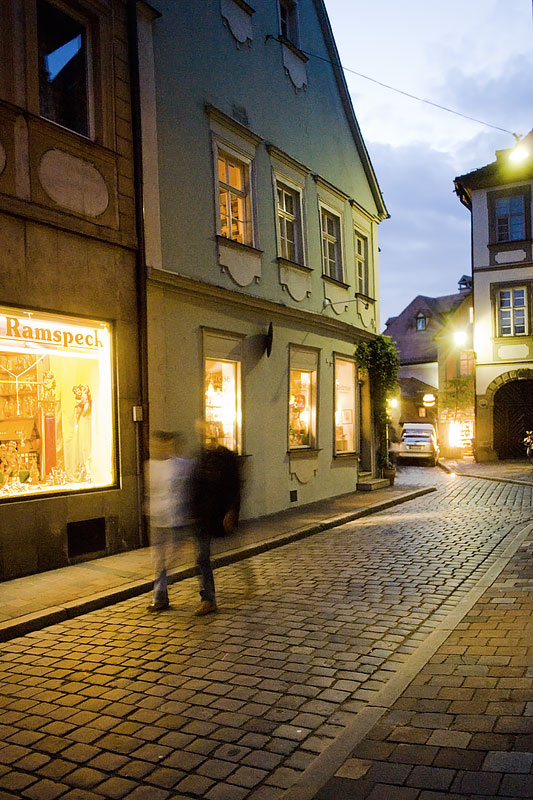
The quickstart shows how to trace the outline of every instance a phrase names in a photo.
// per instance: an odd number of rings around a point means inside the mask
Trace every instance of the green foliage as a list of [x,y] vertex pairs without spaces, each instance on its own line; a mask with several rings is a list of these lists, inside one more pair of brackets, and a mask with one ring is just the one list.
[[373,340],[359,344],[356,350],[356,357],[360,365],[368,370],[374,402],[374,415],[379,445],[378,450],[378,464],[381,469],[385,468],[388,464],[387,419],[387,396],[396,393],[399,363],[398,353],[395,344],[389,337],[378,335]]
[[441,410],[449,409],[453,411],[457,417],[458,412],[466,411],[473,407],[475,403],[475,388],[473,376],[457,376],[446,381],[443,391],[439,393],[439,406]]

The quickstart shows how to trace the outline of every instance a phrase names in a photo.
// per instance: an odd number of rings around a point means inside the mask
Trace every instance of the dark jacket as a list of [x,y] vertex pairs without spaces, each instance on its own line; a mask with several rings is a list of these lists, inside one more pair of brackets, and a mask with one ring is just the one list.
[[223,526],[224,518],[228,511],[234,511],[237,518],[240,506],[240,477],[239,458],[235,453],[222,446],[218,446],[213,449],[203,449],[198,458],[192,475],[191,486],[191,496],[192,512],[197,524],[199,535],[223,536],[225,532]]

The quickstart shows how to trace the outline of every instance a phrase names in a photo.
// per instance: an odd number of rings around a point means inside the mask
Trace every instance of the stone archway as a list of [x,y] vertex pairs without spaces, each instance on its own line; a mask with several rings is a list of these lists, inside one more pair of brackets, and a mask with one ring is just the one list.
[[493,381],[487,389],[486,396],[492,409],[492,446],[499,459],[520,458],[525,456],[522,441],[526,430],[533,429],[533,369],[518,369],[501,375]]

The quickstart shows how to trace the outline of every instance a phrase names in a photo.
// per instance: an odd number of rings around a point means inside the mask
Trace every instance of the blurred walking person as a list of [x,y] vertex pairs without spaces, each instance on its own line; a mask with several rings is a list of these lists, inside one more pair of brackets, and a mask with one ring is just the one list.
[[195,523],[195,534],[197,554],[196,562],[199,572],[201,602],[195,612],[195,616],[202,616],[217,611],[214,580],[211,562],[211,539],[233,533],[238,523],[240,504],[240,473],[238,456],[232,451],[218,443],[217,438],[207,438],[205,422],[198,422],[197,427],[203,438],[203,445],[192,472],[191,487],[191,505]]
[[189,485],[192,461],[178,457],[182,441],[181,435],[173,432],[159,430],[152,433],[150,440],[150,457],[146,464],[146,500],[145,507],[150,525],[150,538],[154,574],[153,599],[147,610],[154,612],[161,611],[169,607],[167,579],[167,570],[172,566],[178,545],[183,538],[183,529],[189,519]]

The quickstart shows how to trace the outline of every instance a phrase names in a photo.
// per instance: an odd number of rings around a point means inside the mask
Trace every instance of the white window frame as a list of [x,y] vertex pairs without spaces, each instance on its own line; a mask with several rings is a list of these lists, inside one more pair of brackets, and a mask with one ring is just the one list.
[[211,361],[233,365],[235,372],[235,409],[236,415],[234,423],[233,437],[235,441],[235,451],[240,455],[243,451],[243,399],[244,395],[243,382],[243,336],[220,330],[204,328],[202,334],[202,402],[203,417],[207,427],[208,419],[208,404],[206,380],[207,376],[207,362]]
[[[526,284],[514,286],[514,285],[499,287],[496,292],[496,310],[497,332],[498,337],[504,338],[529,335],[528,317],[529,313],[529,305],[528,288]],[[516,332],[515,310],[524,308],[524,332]],[[502,311],[510,311],[510,325],[511,331],[508,333],[502,333]],[[515,306],[514,301],[514,293],[517,291],[524,291],[524,306]],[[510,304],[507,308],[502,308],[501,304],[501,296],[504,291],[510,293]]]
[[280,35],[299,49],[300,44],[299,27],[299,17],[298,4],[297,0],[278,0],[279,25]]
[[[372,291],[369,258],[369,237],[363,233],[356,227],[354,227],[354,249],[356,280],[356,292],[364,295],[370,298]],[[362,245],[363,253],[359,253],[359,241]]]
[[[288,450],[292,452],[306,450],[313,450],[317,448],[318,393],[319,371],[319,351],[311,348],[306,348],[290,344],[289,351],[288,392],[287,402],[288,416],[287,434],[288,438]],[[296,372],[309,374],[309,384],[310,402],[308,427],[309,425],[309,442],[305,444],[296,444],[291,441],[291,382],[292,372]]]
[[[345,283],[344,262],[343,231],[343,217],[342,213],[322,203],[319,204],[320,218],[321,245],[322,275],[340,283]],[[337,255],[335,262],[335,274],[331,274],[329,267],[329,258],[326,258],[325,245],[335,244]],[[324,216],[333,218],[337,221],[338,231],[338,236],[334,236],[324,229]]]
[[[274,187],[276,211],[276,225],[278,241],[278,257],[283,258],[287,260],[305,266],[305,251],[303,201],[303,194],[302,189],[283,176],[275,174]],[[295,257],[291,258],[287,251],[286,242],[286,236],[283,235],[283,222],[289,220],[293,222],[295,231]],[[284,209],[280,207],[278,194],[280,190],[293,195],[295,214],[291,214]]]
[[[344,355],[334,353],[334,389],[333,424],[334,456],[352,455],[357,452],[358,442],[358,424],[359,416],[357,406],[358,399],[357,380],[357,365],[354,359]],[[343,423],[343,419],[337,420],[337,414],[339,413],[338,404],[337,373],[337,366],[341,363],[353,364],[353,405],[351,410],[352,414],[352,419],[351,423]],[[344,424],[353,424],[353,448],[347,450],[337,449],[337,430]],[[349,409],[341,409],[342,414]]]
[[222,232],[222,223],[220,199],[221,182],[219,178],[218,162],[221,155],[231,163],[243,169],[244,185],[244,190],[233,189],[222,182],[222,186],[225,190],[241,196],[244,200],[245,215],[244,226],[244,240],[241,244],[255,247],[255,232],[252,181],[252,169],[253,159],[249,156],[228,143],[215,137],[214,142],[214,166],[215,188],[216,224],[217,234],[230,241],[239,241],[229,236],[225,236]]
[[[423,331],[427,330],[427,324],[428,318],[421,312],[416,315],[415,322],[415,326],[417,331]],[[421,323],[420,325],[419,327],[419,323]]]

